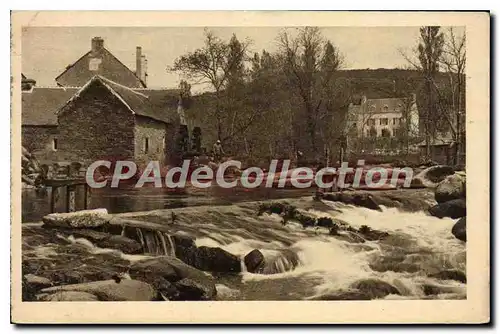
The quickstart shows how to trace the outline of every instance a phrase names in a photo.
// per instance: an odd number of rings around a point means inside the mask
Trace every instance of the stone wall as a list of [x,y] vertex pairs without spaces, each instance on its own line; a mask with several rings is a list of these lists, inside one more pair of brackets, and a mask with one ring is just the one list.
[[[151,161],[159,161],[160,165],[166,164],[166,151],[167,146],[165,145],[168,140],[164,140],[167,135],[167,124],[145,117],[137,116],[135,120],[135,141],[134,145],[135,149],[135,161],[140,166],[145,166]],[[147,149],[146,146],[146,140],[147,142]]]
[[66,161],[77,161],[87,165],[97,160],[128,160],[134,158],[134,137],[135,117],[132,113],[119,99],[100,84],[96,84],[81,93],[82,95],[63,109],[58,115],[59,131],[58,148]]
[[58,139],[58,130],[57,126],[22,126],[22,144],[27,150],[36,155],[39,161],[43,163],[48,163],[57,161],[59,157],[58,151],[53,148],[53,139]]

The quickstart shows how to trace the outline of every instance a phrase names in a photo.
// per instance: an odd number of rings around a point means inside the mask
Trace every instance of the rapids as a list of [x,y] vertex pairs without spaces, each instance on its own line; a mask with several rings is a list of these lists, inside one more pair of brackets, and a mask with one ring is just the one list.
[[[304,228],[297,223],[291,222],[283,226],[280,215],[272,214],[256,215],[254,207],[249,203],[230,206],[185,208],[178,215],[178,222],[169,225],[169,232],[147,243],[165,250],[163,254],[171,255],[175,246],[169,233],[183,234],[194,238],[196,246],[219,247],[239,257],[242,262],[242,273],[235,275],[217,275],[218,298],[222,300],[282,300],[313,299],[333,294],[341,299],[351,299],[337,294],[352,291],[352,284],[363,279],[377,279],[395,287],[400,294],[389,294],[383,298],[414,299],[462,299],[466,298],[466,284],[458,281],[431,277],[445,270],[466,271],[466,253],[465,244],[454,237],[451,232],[454,221],[450,219],[438,219],[422,212],[410,213],[383,207],[381,212],[373,210],[330,202],[317,203],[297,200],[288,201],[317,217],[330,217],[344,221],[354,227],[369,226],[374,229],[388,232],[391,236],[379,241],[352,242],[330,236],[325,228]],[[247,272],[242,258],[254,249],[259,249],[266,259],[266,267],[261,274]],[[153,212],[124,214],[135,219],[164,224],[168,221],[167,211],[160,210]],[[153,254],[160,255],[162,251],[154,250]]]
[[[265,213],[258,216],[259,202],[244,202],[231,205],[186,207],[175,210],[177,219],[172,223],[172,210],[158,210],[117,214],[121,219],[137,222],[121,232],[142,244],[143,254],[129,255],[116,249],[100,248],[80,235],[65,237],[67,241],[86,247],[91,254],[115,253],[121,260],[131,263],[145,258],[165,255],[179,257],[179,246],[175,244],[184,237],[192,238],[196,246],[219,247],[241,259],[241,273],[206,273],[216,280],[217,300],[292,300],[325,299],[345,300],[356,299],[466,299],[466,245],[452,235],[451,230],[455,221],[448,218],[440,219],[430,216],[422,211],[412,213],[384,207],[379,211],[328,201],[315,201],[308,197],[280,200],[294,206],[302,212],[317,218],[329,217],[358,229],[364,225],[390,235],[380,240],[369,241],[353,231],[348,239],[344,230],[341,235],[331,236],[327,228],[306,228],[291,219],[284,226],[281,215]],[[265,267],[256,274],[246,270],[244,257],[256,248],[265,258]],[[45,257],[55,249],[49,243],[25,250],[25,256]]]

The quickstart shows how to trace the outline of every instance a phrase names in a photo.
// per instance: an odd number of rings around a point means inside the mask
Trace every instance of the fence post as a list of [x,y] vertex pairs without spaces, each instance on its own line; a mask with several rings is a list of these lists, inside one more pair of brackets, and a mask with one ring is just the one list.
[[66,212],[72,212],[76,211],[76,195],[75,197],[76,191],[76,187],[73,185],[67,185],[66,188]]

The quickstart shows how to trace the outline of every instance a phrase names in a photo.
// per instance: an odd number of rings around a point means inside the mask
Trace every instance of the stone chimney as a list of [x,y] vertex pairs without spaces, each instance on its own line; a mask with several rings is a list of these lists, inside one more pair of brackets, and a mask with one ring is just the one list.
[[143,84],[147,84],[147,75],[148,77],[147,70],[147,60],[145,56],[146,55],[142,55],[141,60],[142,65],[141,68],[141,80],[145,83]]
[[142,49],[139,45],[136,48],[136,76],[143,81],[145,85],[147,81],[147,61],[146,56],[142,54]]
[[142,48],[139,46],[137,46],[136,49],[136,76],[141,79],[142,79]]
[[91,43],[91,49],[93,53],[99,53],[104,47],[104,40],[100,37],[93,37]]

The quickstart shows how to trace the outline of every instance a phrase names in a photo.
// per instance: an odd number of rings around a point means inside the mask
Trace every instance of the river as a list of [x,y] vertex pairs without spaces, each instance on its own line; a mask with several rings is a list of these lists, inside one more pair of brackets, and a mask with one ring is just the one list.
[[[146,256],[173,255],[175,246],[170,235],[181,234],[194,239],[196,246],[219,247],[237,256],[243,261],[244,256],[256,248],[266,257],[266,270],[261,274],[251,273],[242,265],[242,272],[236,275],[215,275],[218,300],[366,299],[366,295],[352,294],[352,285],[367,279],[389,284],[398,293],[384,293],[380,296],[368,296],[368,299],[380,298],[405,299],[466,299],[466,282],[438,276],[444,271],[459,272],[465,277],[466,265],[466,245],[452,235],[451,229],[455,221],[449,218],[439,219],[421,211],[405,212],[395,208],[384,208],[380,211],[333,202],[312,200],[311,190],[269,189],[246,191],[242,189],[207,189],[182,193],[174,193],[155,188],[95,190],[92,194],[92,207],[105,207],[110,211],[130,218],[169,226],[169,233],[160,233],[161,238],[141,232],[148,249]],[[363,240],[355,242],[330,236],[327,229],[303,228],[300,224],[292,221],[283,226],[280,215],[265,213],[259,217],[256,213],[256,200],[267,200],[285,198],[287,202],[316,217],[328,217],[343,221],[356,228],[366,225],[374,229],[389,233],[389,237],[375,241]],[[30,190],[23,192],[23,222],[38,221],[48,210],[48,194]],[[95,247],[87,239],[78,239],[74,242],[80,242],[95,253]],[[171,208],[176,207],[178,219],[174,225],[170,224]],[[123,254],[123,258],[133,262],[145,256]]]

